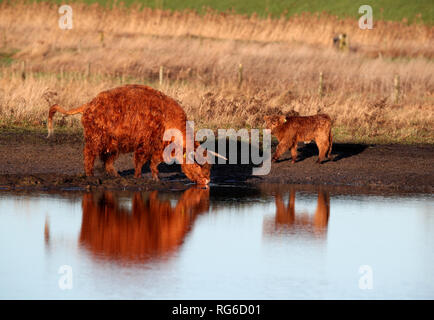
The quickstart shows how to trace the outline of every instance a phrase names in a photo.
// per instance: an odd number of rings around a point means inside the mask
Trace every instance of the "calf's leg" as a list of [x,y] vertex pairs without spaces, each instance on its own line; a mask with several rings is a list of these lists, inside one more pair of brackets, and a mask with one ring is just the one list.
[[290,161],[294,164],[296,162],[297,156],[297,143],[294,143],[292,147],[291,146],[291,151],[292,161]]
[[278,146],[277,147],[276,151],[272,158],[272,161],[275,162],[279,159],[282,154],[288,149],[289,145],[287,141],[285,140],[281,140],[283,141],[280,141]]
[[331,131],[330,130],[329,137],[329,144],[327,154],[327,158],[330,159],[331,159],[331,153],[332,149],[333,139]]
[[328,137],[327,140],[320,140],[316,141],[319,152],[319,157],[317,161],[317,163],[321,164],[324,160],[327,152],[328,152],[329,148]]

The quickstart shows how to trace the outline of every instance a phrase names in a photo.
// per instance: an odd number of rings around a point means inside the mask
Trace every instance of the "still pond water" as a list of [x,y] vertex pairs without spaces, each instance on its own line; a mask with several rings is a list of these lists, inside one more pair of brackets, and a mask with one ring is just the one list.
[[186,191],[156,192],[112,192],[14,195],[0,192],[0,299],[99,299],[353,299],[434,299],[434,195],[384,196],[335,194],[323,189],[308,191],[273,186],[260,189],[241,188],[230,186],[211,186],[208,190],[191,188]]

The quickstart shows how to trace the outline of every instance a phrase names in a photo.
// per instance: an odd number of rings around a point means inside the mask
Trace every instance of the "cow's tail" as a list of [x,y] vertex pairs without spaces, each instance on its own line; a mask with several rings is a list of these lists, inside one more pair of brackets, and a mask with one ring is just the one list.
[[59,105],[56,104],[51,107],[50,107],[49,111],[47,124],[48,134],[47,138],[51,137],[52,136],[54,132],[53,125],[53,118],[56,112],[60,112],[67,115],[71,115],[79,113],[83,113],[86,108],[87,108],[87,104],[85,104],[77,108],[70,110],[66,110],[59,106]]

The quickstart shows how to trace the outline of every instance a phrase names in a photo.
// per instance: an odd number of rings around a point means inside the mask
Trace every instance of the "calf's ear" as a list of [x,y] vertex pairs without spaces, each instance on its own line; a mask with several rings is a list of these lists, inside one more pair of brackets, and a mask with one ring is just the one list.
[[282,116],[284,115],[280,116],[279,121],[281,123],[285,123],[287,121],[286,116]]

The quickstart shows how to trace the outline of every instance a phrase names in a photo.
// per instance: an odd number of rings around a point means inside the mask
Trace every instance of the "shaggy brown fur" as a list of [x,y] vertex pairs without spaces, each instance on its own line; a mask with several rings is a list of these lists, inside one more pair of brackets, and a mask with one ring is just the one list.
[[103,255],[108,258],[122,260],[144,260],[153,257],[167,256],[176,251],[183,242],[198,216],[209,209],[209,188],[190,188],[184,192],[174,206],[169,200],[160,200],[156,190],[145,197],[139,192],[135,193],[131,201],[131,210],[120,205],[117,197],[111,192],[107,191],[99,195],[88,193],[83,196],[82,205],[83,212],[80,236],[80,244],[97,256]]
[[[49,137],[52,133],[52,118],[57,111],[67,114],[84,113],[81,120],[84,128],[85,145],[84,150],[84,163],[86,175],[93,175],[94,161],[98,155],[103,162],[108,173],[117,176],[118,174],[114,167],[114,162],[120,153],[134,152],[135,172],[135,177],[140,177],[143,165],[150,159],[150,168],[154,179],[158,181],[158,166],[163,160],[163,150],[171,141],[163,141],[164,131],[170,129],[178,129],[183,135],[183,143],[184,155],[186,148],[186,114],[176,101],[158,91],[144,85],[127,85],[102,92],[88,103],[78,108],[68,111],[57,105],[52,106],[49,111],[48,124]],[[183,160],[181,167],[183,171],[189,179],[199,184],[207,184],[210,179],[210,165],[206,162],[203,166],[196,163],[186,165]],[[195,149],[200,145],[195,142]]]
[[330,157],[332,146],[331,119],[327,114],[319,114],[314,116],[292,116],[288,117],[275,115],[271,116],[266,116],[265,119],[267,128],[271,129],[271,133],[278,138],[279,144],[272,160],[276,162],[279,158],[286,150],[291,149],[292,163],[295,163],[297,158],[297,143],[303,141],[315,141],[319,150],[319,157],[317,162],[320,163],[325,159],[325,156]]

